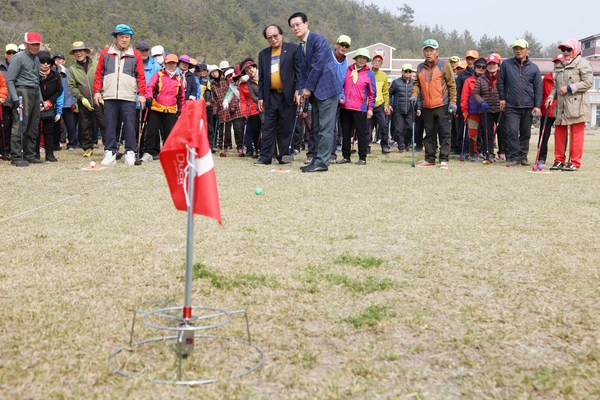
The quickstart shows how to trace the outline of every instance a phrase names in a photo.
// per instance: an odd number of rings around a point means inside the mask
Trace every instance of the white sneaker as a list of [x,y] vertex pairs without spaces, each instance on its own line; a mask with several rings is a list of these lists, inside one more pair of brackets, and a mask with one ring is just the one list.
[[127,151],[124,156],[124,163],[127,165],[134,165],[135,163],[135,153],[132,151]]
[[443,169],[448,169],[448,162],[444,161],[443,161],[441,162],[440,163],[440,168]]
[[103,159],[101,162],[102,165],[112,165],[116,163],[116,154],[109,150],[105,150]]
[[144,154],[141,159],[144,162],[149,162],[153,161],[153,157],[152,155],[148,153],[144,153]]

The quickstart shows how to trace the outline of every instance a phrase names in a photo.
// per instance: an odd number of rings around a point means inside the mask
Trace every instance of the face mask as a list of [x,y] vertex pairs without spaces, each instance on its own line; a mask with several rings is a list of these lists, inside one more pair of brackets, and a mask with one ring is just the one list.
[[196,72],[195,71],[195,68],[191,68],[188,70],[192,73]]
[[153,57],[156,62],[161,65],[164,64],[164,58],[161,54],[161,56],[155,56]]

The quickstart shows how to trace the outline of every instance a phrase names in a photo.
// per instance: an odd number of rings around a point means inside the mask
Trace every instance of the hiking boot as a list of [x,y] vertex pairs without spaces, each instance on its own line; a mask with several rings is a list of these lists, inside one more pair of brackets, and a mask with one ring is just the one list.
[[559,162],[554,162],[551,168],[550,167],[550,171],[556,171],[561,170],[566,166],[563,163]]
[[45,164],[45,162],[38,158],[31,158],[26,160],[29,161],[30,164]]
[[363,166],[361,165],[366,165],[366,160],[359,160],[354,164],[356,165]]
[[91,158],[93,155],[93,149],[87,149],[89,150],[85,150],[83,156],[85,158]]
[[390,147],[388,146],[383,146],[382,149],[382,154],[389,154],[390,152]]
[[341,159],[336,161],[336,164],[343,164],[350,163],[351,161],[350,159],[342,158]]
[[526,160],[528,159],[524,158],[522,159],[521,160],[521,165],[524,166],[531,166],[531,163]]
[[148,153],[144,153],[141,159],[144,162],[149,162],[153,161],[153,157],[152,155]]
[[116,163],[116,154],[109,150],[105,150],[103,160],[101,161],[101,165],[112,165]]
[[433,162],[424,161],[417,165],[419,167],[433,167],[437,165],[435,164],[437,163]]
[[571,163],[567,163],[562,170],[563,171],[567,172],[572,171],[578,171],[578,168],[572,164]]
[[506,162],[506,167],[516,167],[521,166],[521,162],[519,161],[511,161],[507,163]]
[[474,154],[473,154],[470,159],[471,162],[478,162],[479,158],[478,155]]
[[57,158],[53,155],[51,154],[47,154],[46,157],[46,161],[49,162],[58,162]]
[[134,165],[136,160],[135,153],[132,151],[126,151],[126,153],[124,155],[124,164],[129,165]]

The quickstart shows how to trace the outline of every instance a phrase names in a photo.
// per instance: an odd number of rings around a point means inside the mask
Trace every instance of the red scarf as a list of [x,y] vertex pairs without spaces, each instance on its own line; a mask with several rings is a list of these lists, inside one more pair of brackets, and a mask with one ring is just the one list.
[[493,77],[486,69],[485,75],[488,79],[490,83],[490,88],[492,89],[494,88],[498,77],[498,73],[496,73]]

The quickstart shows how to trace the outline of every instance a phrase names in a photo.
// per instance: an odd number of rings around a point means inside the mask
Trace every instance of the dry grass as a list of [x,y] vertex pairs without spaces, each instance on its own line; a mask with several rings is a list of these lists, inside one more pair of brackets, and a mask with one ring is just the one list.
[[[600,196],[600,137],[587,136],[582,170],[575,173],[530,174],[526,170],[451,161],[449,170],[410,168],[410,155],[380,155],[376,147],[365,168],[352,165],[333,166],[326,174],[300,174],[297,161],[289,174],[271,173],[269,168],[255,168],[251,159],[215,158],[225,230],[212,220],[196,217],[193,303],[232,310],[247,309],[254,341],[267,353],[263,368],[241,379],[195,388],[174,387],[123,378],[108,370],[107,355],[128,342],[131,312],[183,304],[186,214],[174,210],[159,162],[131,168],[120,164],[98,172],[80,171],[85,164],[80,153],[57,152],[60,163],[19,169],[1,163],[0,218],[3,226],[0,266],[0,398],[397,398],[576,399],[600,397],[599,266]],[[163,372],[174,365],[174,352],[152,349],[147,360],[134,360],[138,368],[154,367]],[[203,369],[216,349],[195,352],[192,372]],[[222,333],[244,337],[243,321],[239,316]],[[14,218],[4,218],[61,200],[66,200]],[[264,195],[254,196],[254,187],[263,187]],[[225,363],[244,351],[238,349]],[[141,328],[135,334],[151,334]]]

